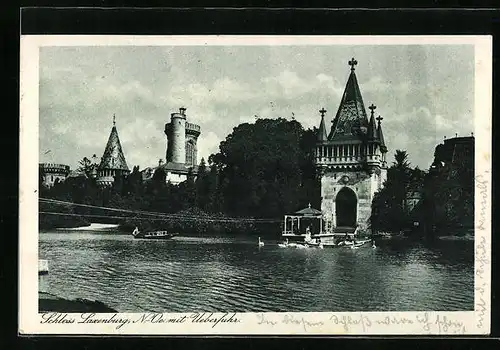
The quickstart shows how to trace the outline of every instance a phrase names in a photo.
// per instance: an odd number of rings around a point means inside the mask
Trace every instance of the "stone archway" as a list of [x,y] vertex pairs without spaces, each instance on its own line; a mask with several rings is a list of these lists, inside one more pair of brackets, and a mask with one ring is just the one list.
[[347,187],[343,187],[338,193],[336,197],[335,203],[336,219],[336,226],[355,227],[357,219],[357,199],[356,195],[353,190]]

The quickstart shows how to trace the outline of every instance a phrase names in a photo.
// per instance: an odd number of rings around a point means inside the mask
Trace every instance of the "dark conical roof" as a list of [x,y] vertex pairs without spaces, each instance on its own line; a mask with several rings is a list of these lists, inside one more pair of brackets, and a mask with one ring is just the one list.
[[337,113],[334,119],[331,131],[329,137],[330,140],[340,140],[359,139],[360,135],[359,132],[360,128],[367,128],[368,124],[367,115],[355,73],[354,65],[358,63],[353,59],[350,63],[352,67]]
[[321,116],[321,120],[318,132],[318,141],[327,141],[328,139],[324,118],[324,113],[326,113],[326,110],[322,109],[321,111],[320,109]]
[[115,125],[113,125],[104,153],[99,166],[99,169],[110,169],[129,170],[122,149],[117,130]]

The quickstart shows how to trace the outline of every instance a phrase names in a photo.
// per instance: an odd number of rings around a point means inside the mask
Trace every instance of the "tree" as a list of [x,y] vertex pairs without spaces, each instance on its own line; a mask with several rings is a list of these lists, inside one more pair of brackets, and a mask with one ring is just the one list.
[[305,132],[300,123],[294,120],[290,121],[282,118],[275,119],[257,119],[254,124],[245,123],[237,126],[220,144],[218,154],[212,155],[209,159],[219,171],[219,183],[225,206],[224,211],[232,215],[258,217],[278,217],[287,212],[294,211],[301,205],[306,205],[304,198],[311,184],[305,180],[310,180],[314,171],[310,156],[313,148],[310,141],[315,132]]
[[422,191],[424,179],[424,172],[417,168],[411,170],[407,152],[402,150],[396,150],[393,164],[388,170],[388,176],[383,188],[376,193],[372,202],[372,212],[370,221],[372,230],[376,231],[380,230],[395,231],[400,231],[409,227],[409,223],[410,216],[406,206],[407,195],[409,191]]
[[196,206],[206,212],[210,194],[209,191],[209,185],[208,181],[209,181],[206,165],[204,158],[202,158],[199,164],[197,177],[195,182],[196,190]]
[[79,166],[77,170],[83,173],[89,178],[91,178],[94,172],[96,172],[98,167],[96,154],[94,154],[91,159],[85,157],[78,162]]

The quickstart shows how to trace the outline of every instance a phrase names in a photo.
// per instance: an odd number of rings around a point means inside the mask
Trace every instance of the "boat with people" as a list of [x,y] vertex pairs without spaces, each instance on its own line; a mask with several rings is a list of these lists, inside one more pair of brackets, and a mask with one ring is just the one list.
[[132,236],[136,239],[170,239],[177,235],[176,233],[170,233],[167,231],[152,231],[142,232],[136,227],[132,233]]
[[[324,216],[322,211],[312,208],[309,203],[308,207],[298,211],[290,215],[285,215],[283,225],[282,237],[286,239],[285,243],[279,243],[279,246],[285,248],[292,247],[301,249],[306,248],[338,248],[342,247],[356,249],[363,246],[368,242],[372,242],[372,247],[375,247],[373,237],[369,238],[362,235],[359,226],[348,227],[340,226],[336,227],[324,224]],[[300,228],[305,226],[305,232]],[[316,232],[312,233],[311,226]],[[302,223],[306,221],[306,226]]]

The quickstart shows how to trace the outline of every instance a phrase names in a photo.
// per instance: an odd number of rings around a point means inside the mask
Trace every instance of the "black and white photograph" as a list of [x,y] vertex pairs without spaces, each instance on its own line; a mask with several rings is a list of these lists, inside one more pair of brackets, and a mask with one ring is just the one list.
[[68,327],[70,333],[83,326],[90,333],[124,331],[147,325],[152,333],[177,332],[170,327],[185,327],[185,332],[270,333],[351,333],[482,334],[489,325],[490,194],[491,42],[487,37],[281,37],[162,37],[154,39],[129,37],[71,38],[45,36],[23,55],[21,89],[27,89],[25,103],[31,102],[21,115],[21,152],[27,155],[24,185],[29,196],[24,212],[32,221],[20,235],[21,293],[26,294],[25,310],[38,314],[33,327]]

